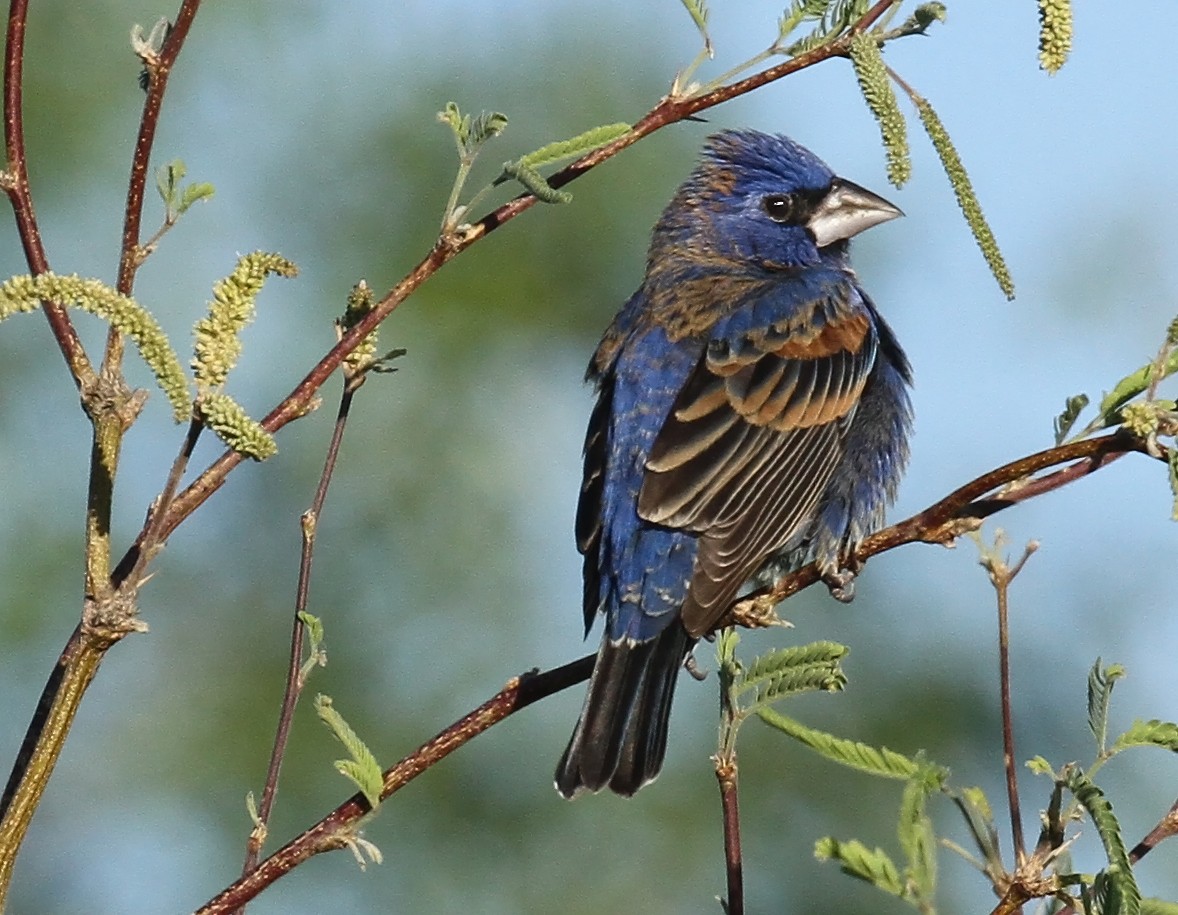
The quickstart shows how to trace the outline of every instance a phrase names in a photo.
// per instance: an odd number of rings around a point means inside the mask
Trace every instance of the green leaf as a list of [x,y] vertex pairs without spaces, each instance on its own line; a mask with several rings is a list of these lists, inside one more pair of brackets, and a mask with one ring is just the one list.
[[1089,399],[1086,394],[1082,393],[1069,398],[1065,402],[1065,407],[1062,413],[1054,420],[1055,442],[1057,446],[1062,444],[1073,427],[1083,409],[1088,405]]
[[903,791],[897,827],[898,837],[908,863],[908,872],[922,899],[931,899],[935,896],[937,844],[932,822],[927,813],[927,803],[929,796],[943,787],[946,774],[945,770],[931,765],[907,782]]
[[306,611],[299,611],[298,616],[299,620],[305,625],[310,646],[311,653],[317,652],[324,640],[325,631],[321,618]]
[[1116,817],[1102,790],[1077,767],[1073,767],[1066,775],[1067,787],[1085,809],[1095,826],[1106,851],[1108,867],[1099,874],[1094,888],[1104,900],[1102,911],[1107,915],[1138,915],[1141,899]]
[[575,158],[607,144],[630,132],[631,128],[629,124],[620,122],[596,127],[568,139],[548,144],[516,160],[516,164],[524,168],[535,169],[571,158]]
[[859,771],[888,778],[910,779],[928,765],[884,747],[878,749],[865,744],[841,738],[809,728],[771,708],[763,707],[757,709],[757,715],[765,722],[812,749],[826,758]]
[[1141,905],[1139,911],[1140,915],[1178,915],[1178,903],[1171,902],[1154,898],[1146,898],[1141,901]]
[[688,12],[705,42],[709,43],[707,27],[708,11],[703,0],[681,0],[682,4]]
[[156,184],[157,190],[166,208],[170,211],[174,209],[176,204],[178,187],[186,173],[186,166],[182,160],[177,159],[157,169],[156,174]]
[[452,131],[460,159],[468,167],[472,164],[483,144],[502,133],[508,124],[508,117],[500,112],[482,112],[476,117],[462,114],[456,103],[450,101],[437,116],[438,121],[447,125]]
[[1123,733],[1115,741],[1111,749],[1113,753],[1135,746],[1154,746],[1174,752],[1178,752],[1178,724],[1154,719],[1149,721],[1137,720]]
[[839,691],[846,685],[846,678],[839,665],[839,660],[846,655],[849,649],[836,643],[826,641],[772,651],[758,658],[735,682],[735,690],[737,695],[756,689],[753,707],[774,701],[787,695],[810,691]]
[[333,706],[331,697],[321,694],[316,697],[314,704],[317,714],[350,754],[351,759],[335,761],[334,765],[340,773],[353,782],[364,795],[373,811],[380,805],[383,788],[383,773],[374,756]]
[[[1099,405],[1099,412],[1105,419],[1105,425],[1113,425],[1120,421],[1116,413],[1125,404],[1134,397],[1147,390],[1155,378],[1156,366],[1152,362],[1123,378],[1114,386],[1113,390],[1107,393]],[[1161,367],[1160,381],[1178,371],[1178,350],[1171,352]]]
[[1087,690],[1088,700],[1088,725],[1097,742],[1098,750],[1101,754],[1105,753],[1107,742],[1107,719],[1111,693],[1116,681],[1124,676],[1125,672],[1123,666],[1117,664],[1101,669],[1101,659],[1097,658],[1089,674]]
[[505,174],[517,180],[534,196],[542,202],[557,204],[569,203],[572,199],[571,193],[553,188],[539,172],[525,165],[522,161],[504,163],[503,169]]
[[211,183],[203,182],[198,182],[186,186],[182,191],[177,209],[180,214],[184,213],[196,202],[214,197],[215,189]]
[[829,836],[816,841],[814,854],[819,861],[836,860],[844,873],[865,881],[894,896],[903,897],[905,886],[898,869],[887,853],[878,847],[871,850],[858,840],[840,841]]

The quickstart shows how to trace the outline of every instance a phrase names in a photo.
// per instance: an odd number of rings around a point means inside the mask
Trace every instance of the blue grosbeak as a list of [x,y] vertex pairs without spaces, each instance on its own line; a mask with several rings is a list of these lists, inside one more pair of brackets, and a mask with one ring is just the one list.
[[556,771],[556,788],[566,797],[606,787],[629,796],[658,775],[665,752],[670,707],[679,671],[696,641],[717,627],[744,584],[764,582],[813,558],[836,596],[849,599],[854,547],[880,525],[906,462],[911,421],[909,363],[849,265],[848,238],[902,213],[870,191],[838,177],[812,153],[787,138],[746,131],[725,131],[708,139],[701,161],[667,206],[653,231],[643,283],[609,326],[587,371],[599,394],[587,431],[576,531],[583,567],[586,633],[599,612],[607,622],[579,721]]

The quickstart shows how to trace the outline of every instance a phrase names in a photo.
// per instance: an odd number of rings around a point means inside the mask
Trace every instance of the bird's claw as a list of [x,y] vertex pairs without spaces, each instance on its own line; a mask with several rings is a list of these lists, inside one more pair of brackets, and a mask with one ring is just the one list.
[[688,653],[684,660],[683,665],[687,672],[697,681],[701,682],[707,678],[707,671],[700,667],[699,663],[693,653]]
[[843,603],[851,603],[854,598],[854,581],[857,573],[847,568],[843,568],[836,571],[823,573],[821,581],[828,587],[830,595],[835,599]]
[[777,602],[767,594],[753,597],[741,601],[734,606],[725,622],[725,625],[734,625],[752,629],[774,627],[793,627],[790,622],[781,618],[776,611]]

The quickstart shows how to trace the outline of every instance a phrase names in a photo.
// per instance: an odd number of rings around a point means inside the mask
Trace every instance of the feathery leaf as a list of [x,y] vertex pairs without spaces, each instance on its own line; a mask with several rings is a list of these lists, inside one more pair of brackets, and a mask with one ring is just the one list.
[[886,852],[879,848],[869,849],[858,840],[840,841],[829,836],[816,841],[814,853],[816,858],[821,861],[833,859],[838,862],[842,871],[849,875],[865,881],[890,894],[899,897],[904,897],[905,886],[898,869]]
[[925,764],[884,747],[877,748],[861,743],[841,738],[809,728],[771,708],[763,707],[757,709],[757,714],[763,721],[802,743],[826,758],[859,771],[890,778],[909,779],[921,771]]
[[334,707],[330,697],[320,693],[314,702],[317,714],[344,746],[352,758],[347,760],[337,760],[334,764],[339,772],[356,784],[374,810],[379,806],[383,787],[383,773],[375,758],[363,742]]
[[1103,912],[1107,915],[1138,915],[1141,899],[1128,854],[1125,848],[1119,824],[1103,791],[1077,767],[1072,767],[1066,774],[1067,787],[1085,809],[1095,826],[1105,849],[1109,866],[1098,875],[1096,889],[1104,898]]

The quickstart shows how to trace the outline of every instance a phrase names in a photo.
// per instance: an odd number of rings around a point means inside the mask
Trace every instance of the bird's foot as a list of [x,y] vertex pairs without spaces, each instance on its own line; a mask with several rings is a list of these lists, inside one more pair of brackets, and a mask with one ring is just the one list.
[[835,599],[843,603],[851,603],[854,598],[854,582],[857,572],[847,568],[843,568],[835,571],[822,573],[821,579],[828,588],[830,595]]
[[769,594],[763,594],[740,601],[733,607],[724,625],[734,625],[752,629],[774,627],[792,628],[792,623],[779,617],[776,611],[777,602]]

